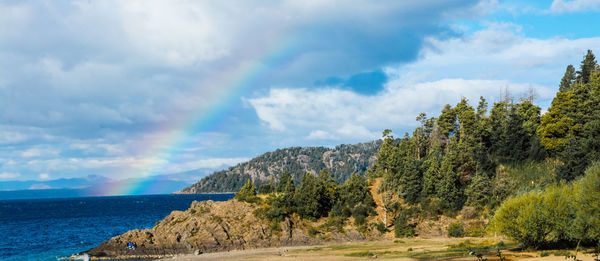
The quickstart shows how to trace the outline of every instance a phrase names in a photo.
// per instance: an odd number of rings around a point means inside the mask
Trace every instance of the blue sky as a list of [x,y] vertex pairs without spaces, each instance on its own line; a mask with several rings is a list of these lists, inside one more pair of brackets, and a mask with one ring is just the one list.
[[231,165],[278,148],[293,146],[331,146],[377,139],[383,129],[389,128],[400,134],[415,127],[415,117],[420,111],[435,116],[446,103],[455,104],[463,96],[475,103],[481,94],[493,103],[506,88],[516,98],[533,88],[537,96],[536,103],[547,109],[567,64],[578,65],[588,48],[600,53],[600,0],[512,1],[366,1],[310,0],[301,1],[0,1],[0,180],[41,180],[98,175],[114,178],[130,178]]

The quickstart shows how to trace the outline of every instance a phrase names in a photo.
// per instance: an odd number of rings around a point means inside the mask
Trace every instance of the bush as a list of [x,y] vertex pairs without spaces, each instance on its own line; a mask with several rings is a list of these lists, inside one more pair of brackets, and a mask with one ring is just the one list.
[[268,194],[273,192],[273,189],[271,184],[264,184],[260,185],[258,190],[259,194]]
[[248,179],[246,184],[241,188],[240,192],[236,193],[235,198],[236,199],[240,201],[243,201],[251,203],[255,203],[259,201],[259,199],[256,195],[256,187],[253,182],[249,179]]
[[479,214],[476,208],[472,207],[465,207],[460,211],[460,215],[465,219],[472,219],[476,218]]
[[505,201],[500,207],[493,218],[491,227],[496,231],[515,239],[525,246],[537,248],[558,245],[562,247],[576,245],[580,240],[584,244],[595,246],[599,242],[600,234],[600,188],[600,163],[596,163],[589,168],[583,178],[571,184],[563,184],[552,186],[543,191],[534,191]]
[[465,229],[465,236],[474,237],[481,237],[485,236],[485,227],[482,221],[480,222],[476,222],[472,223],[468,226]]
[[415,231],[414,226],[410,225],[408,222],[408,216],[403,211],[396,219],[394,222],[394,233],[396,238],[412,237],[415,236]]
[[355,225],[359,226],[365,224],[366,222],[366,217],[363,215],[358,215],[354,217]]
[[460,222],[457,222],[450,224],[447,229],[448,236],[453,237],[463,237],[464,235],[464,227],[462,223]]
[[325,230],[330,232],[334,231],[333,229],[334,227],[337,232],[343,233],[344,231],[343,227],[345,222],[345,218],[336,216],[330,216],[327,220],[321,227]]
[[313,227],[308,227],[307,233],[308,231],[309,236],[314,237],[319,233],[320,233],[319,230]]
[[383,233],[387,232],[389,230],[385,227],[387,226],[382,222],[379,222],[374,224],[376,229],[380,232]]

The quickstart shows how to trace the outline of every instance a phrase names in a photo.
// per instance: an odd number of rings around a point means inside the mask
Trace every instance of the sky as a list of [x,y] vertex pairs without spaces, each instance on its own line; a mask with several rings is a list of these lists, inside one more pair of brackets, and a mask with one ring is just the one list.
[[420,111],[436,117],[445,104],[455,104],[464,96],[475,106],[481,95],[493,104],[506,89],[515,99],[534,89],[537,104],[545,110],[550,104],[567,64],[578,66],[588,48],[600,53],[600,0],[511,1],[470,0],[372,1],[349,0],[259,1],[153,1],[2,1],[0,5],[0,180],[42,180],[100,175],[114,179],[135,178],[186,171],[201,168],[218,168],[239,163],[266,152],[290,146],[334,146],[378,139],[384,129],[392,129],[397,136],[410,131],[417,125],[415,118]]

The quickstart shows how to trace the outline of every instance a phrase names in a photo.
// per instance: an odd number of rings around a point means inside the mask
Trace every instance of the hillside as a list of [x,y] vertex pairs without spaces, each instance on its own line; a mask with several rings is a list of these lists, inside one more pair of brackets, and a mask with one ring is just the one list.
[[376,161],[376,154],[381,144],[380,140],[370,142],[348,145],[339,145],[332,149],[323,147],[292,147],[265,153],[251,160],[212,174],[203,178],[198,182],[184,189],[180,193],[190,194],[199,193],[226,192],[239,191],[249,178],[258,185],[270,182],[272,177],[276,180],[283,171],[288,171],[297,184],[304,173],[309,172],[315,174],[326,168],[338,182],[343,182],[349,178],[352,173],[359,173],[364,174],[369,167]]

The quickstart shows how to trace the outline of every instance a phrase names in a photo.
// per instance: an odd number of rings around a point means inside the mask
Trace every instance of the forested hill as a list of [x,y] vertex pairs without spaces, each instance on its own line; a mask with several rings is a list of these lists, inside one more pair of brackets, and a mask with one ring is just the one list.
[[258,185],[269,183],[272,178],[276,181],[283,171],[289,172],[297,183],[305,172],[310,172],[315,174],[326,168],[338,182],[344,182],[354,173],[364,173],[376,160],[376,154],[381,144],[381,140],[369,142],[350,145],[339,145],[332,149],[324,147],[294,147],[276,150],[272,152],[268,152],[251,160],[212,174],[202,179],[198,182],[182,190],[181,193],[192,193],[230,192],[239,191],[249,178]]

